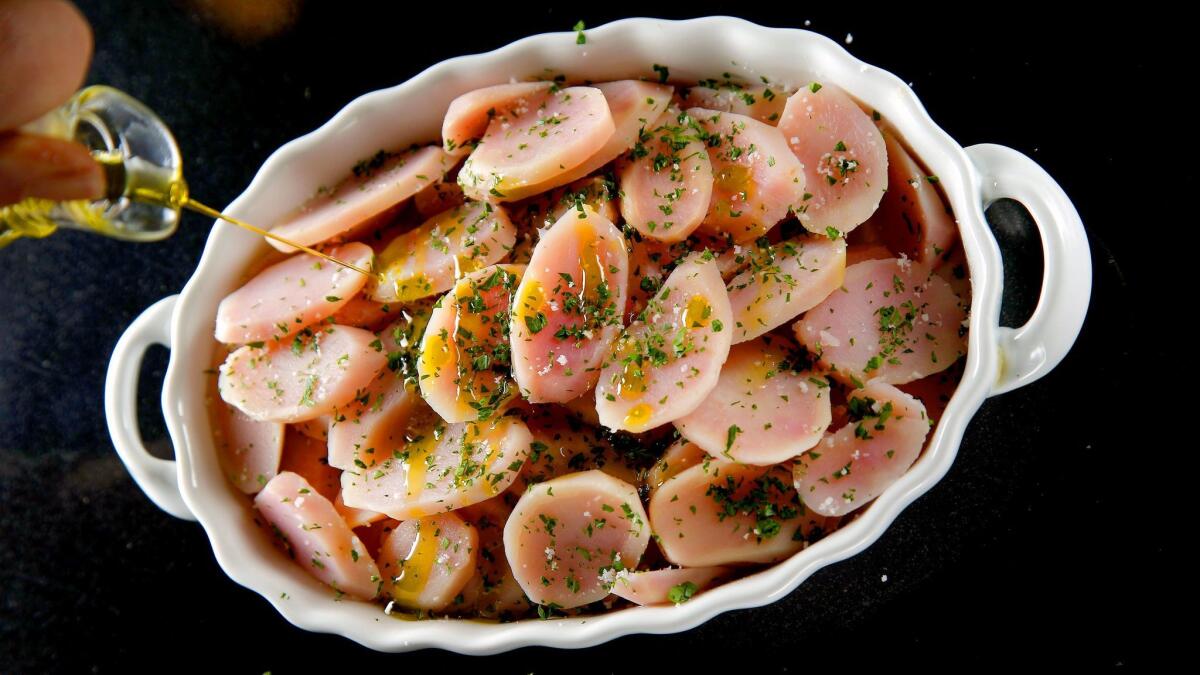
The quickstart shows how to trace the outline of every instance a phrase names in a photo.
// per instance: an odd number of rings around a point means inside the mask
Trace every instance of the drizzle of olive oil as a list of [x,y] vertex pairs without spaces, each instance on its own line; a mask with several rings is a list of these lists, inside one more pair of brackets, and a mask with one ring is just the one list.
[[687,329],[706,327],[710,320],[712,310],[707,298],[702,295],[695,295],[690,299],[685,308],[682,319],[682,326]]
[[[226,215],[193,199],[188,196],[186,187],[182,182],[177,185],[182,187],[181,199],[176,202],[173,195],[169,203],[177,208],[185,208],[209,217],[220,219],[252,232],[315,256],[322,258],[346,268],[355,271],[373,279],[382,277],[362,268],[334,257],[322,252],[289,240],[262,229],[231,216]],[[172,186],[172,193],[176,192]]]
[[780,355],[770,350],[764,350],[761,354],[757,355],[750,365],[749,372],[745,377],[745,382],[753,387],[763,384],[780,373],[780,364],[782,360]]
[[450,364],[452,350],[457,350],[449,333],[444,335],[432,332],[422,341],[420,357],[418,361],[418,369],[419,375],[422,379],[439,376],[441,369]]
[[437,529],[431,519],[423,518],[416,521],[416,532],[414,540],[407,555],[400,562],[400,573],[393,579],[392,592],[393,599],[398,605],[415,608],[419,606],[419,599],[427,584],[432,573],[438,550],[438,539],[433,532]]
[[606,276],[598,239],[592,226],[581,223],[577,226],[577,235],[580,246],[579,260],[583,277],[580,282],[579,296],[581,300],[585,299],[588,289],[605,283]]
[[[22,237],[43,238],[57,231],[59,226],[50,217],[56,209],[60,215],[85,228],[106,236],[119,236],[123,232],[105,216],[105,201],[79,200],[58,201],[30,198],[16,204],[0,207],[0,249]],[[373,278],[381,276],[362,268],[306,246],[297,243],[220,212],[190,197],[186,182],[178,178],[164,185],[163,189],[142,185],[121,196],[136,201],[154,204],[177,210],[187,209],[215,219],[220,219],[247,230]],[[93,157],[104,167],[118,166],[123,161],[121,157],[110,153],[94,153]]]
[[617,355],[617,360],[622,363],[622,371],[617,384],[618,394],[625,400],[635,400],[641,397],[646,391],[645,374],[643,369],[649,367],[645,360],[637,358],[638,352],[634,338],[624,337],[619,345]]
[[539,281],[530,280],[528,285],[519,303],[516,311],[518,318],[522,320],[536,316],[539,312],[543,311],[546,305],[546,296],[542,285]]
[[627,414],[624,419],[624,426],[632,430],[637,430],[644,426],[649,419],[653,411],[650,405],[643,403],[639,403],[632,408]]
[[[479,366],[471,360],[471,353],[491,354],[494,347],[503,339],[495,322],[497,316],[507,316],[509,301],[507,293],[503,288],[480,290],[478,285],[470,280],[460,280],[453,291],[454,301],[454,320],[452,326],[444,332],[429,333],[423,342],[418,367],[422,381],[437,377],[451,378],[455,386],[455,403],[462,419],[477,418],[481,406],[498,406],[512,396],[499,401],[493,399],[493,393],[506,376],[496,374],[490,367],[490,363]],[[472,311],[469,306],[477,294],[484,299],[484,310]]]
[[404,465],[406,476],[406,492],[409,497],[414,496],[425,489],[425,478],[432,454],[441,437],[431,429],[430,432],[423,435],[415,442],[407,444],[405,452],[409,455]]
[[736,218],[735,213],[740,213],[741,209],[734,208],[734,200],[745,202],[753,198],[754,185],[751,173],[748,167],[738,164],[729,164],[718,171],[715,177],[715,190],[724,197],[718,200],[716,208],[718,213],[724,211],[723,215]]

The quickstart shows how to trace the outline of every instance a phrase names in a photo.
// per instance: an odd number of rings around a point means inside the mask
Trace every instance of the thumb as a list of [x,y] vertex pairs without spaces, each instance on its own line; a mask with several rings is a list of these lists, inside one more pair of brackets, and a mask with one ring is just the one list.
[[73,142],[47,137],[16,133],[0,133],[0,206],[18,202],[28,197],[37,197],[54,200],[83,199],[98,199],[104,195],[105,179],[100,165],[94,161],[87,149]]
[[91,57],[93,42],[90,26],[78,9],[64,0],[0,0],[0,130],[9,130],[34,120],[67,100],[83,83]]

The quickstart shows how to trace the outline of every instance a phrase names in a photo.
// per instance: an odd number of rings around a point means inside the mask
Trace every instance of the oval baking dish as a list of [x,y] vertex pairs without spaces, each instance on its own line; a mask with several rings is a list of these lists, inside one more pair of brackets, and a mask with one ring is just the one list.
[[[434,66],[405,83],[359,97],[320,128],[279,148],[264,164],[248,188],[225,212],[255,223],[275,223],[319,187],[339,179],[358,159],[384,148],[437,139],[443,114],[452,98],[478,87],[554,72],[579,80],[655,77],[654,64],[668,65],[673,79],[692,82],[724,72],[754,83],[762,76],[790,85],[815,80],[831,81],[885,117],[939,181],[957,219],[973,293],[965,373],[919,461],[852,522],[781,563],[702,594],[682,606],[637,607],[599,616],[493,624],[464,620],[390,621],[375,604],[335,599],[325,588],[277,552],[253,521],[249,502],[225,480],[215,452],[206,404],[214,319],[219,301],[236,288],[246,269],[268,249],[263,239],[228,225],[214,226],[197,269],[180,295],[162,299],[136,319],[115,347],[106,382],[105,406],[114,445],[137,483],[157,505],[177,517],[198,520],[206,530],[219,564],[232,579],[266,597],[287,620],[304,629],[343,635],[373,649],[396,652],[431,647],[478,655],[532,645],[581,648],[632,633],[665,633],[685,630],[727,610],[763,605],[783,597],[819,568],[857,553],[877,539],[904,507],[931,488],[948,471],[970,418],[986,397],[1012,390],[1042,377],[1066,355],[1082,326],[1090,295],[1091,265],[1085,233],[1078,214],[1058,185],[1033,161],[1011,149],[991,144],[962,148],[931,120],[910,88],[894,75],[863,63],[824,36],[802,30],[765,28],[738,19],[716,17],[684,21],[626,19],[588,31],[586,45],[577,45],[573,32],[533,36],[489,53],[455,58]],[[982,212],[993,200],[1008,197],[1025,204],[1040,230],[1045,258],[1043,288],[1038,307],[1027,324],[1015,330],[998,326],[1003,262]],[[144,449],[137,431],[136,386],[141,356],[154,343],[172,349],[162,395],[163,411],[175,449],[176,461],[156,459]]]

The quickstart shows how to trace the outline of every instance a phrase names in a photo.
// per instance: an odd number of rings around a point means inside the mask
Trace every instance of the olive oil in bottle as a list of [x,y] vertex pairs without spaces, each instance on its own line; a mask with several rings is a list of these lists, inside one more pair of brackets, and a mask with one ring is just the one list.
[[43,238],[63,227],[87,231],[122,240],[146,242],[166,239],[178,229],[182,208],[227,222],[369,276],[370,272],[222,213],[191,198],[182,174],[182,161],[174,137],[159,117],[141,102],[112,87],[92,86],[79,91],[64,105],[22,129],[26,132],[76,141],[87,147],[105,172],[107,192],[102,199],[58,201],[34,198],[0,208],[0,249],[21,238]]

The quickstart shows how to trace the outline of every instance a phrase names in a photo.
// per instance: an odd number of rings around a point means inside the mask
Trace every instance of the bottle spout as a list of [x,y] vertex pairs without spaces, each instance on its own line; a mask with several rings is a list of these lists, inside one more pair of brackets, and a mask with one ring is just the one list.
[[118,239],[136,241],[157,241],[170,236],[178,229],[182,204],[188,194],[182,175],[182,162],[177,144],[169,128],[152,110],[127,94],[108,86],[92,86],[79,91],[64,105],[22,128],[24,132],[72,140],[85,146],[104,170],[108,190],[103,200],[59,202],[32,199],[4,208],[0,224],[18,236],[46,237],[59,226],[93,232]]

